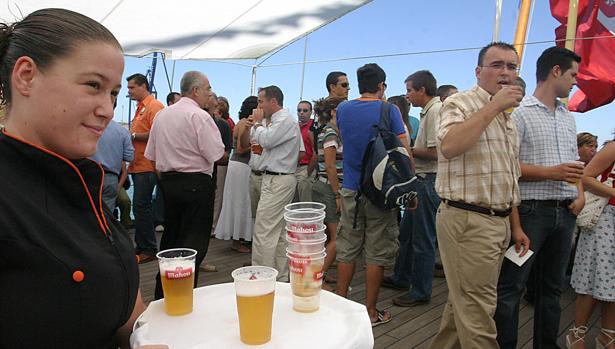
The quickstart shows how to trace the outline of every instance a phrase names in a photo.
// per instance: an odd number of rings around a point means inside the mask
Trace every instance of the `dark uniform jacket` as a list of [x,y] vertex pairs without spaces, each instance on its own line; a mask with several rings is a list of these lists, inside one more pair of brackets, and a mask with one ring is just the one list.
[[0,348],[110,348],[114,334],[129,318],[134,307],[138,288],[138,271],[133,247],[127,234],[113,218],[107,208],[102,210],[101,192],[103,171],[97,163],[87,159],[70,161],[44,149],[26,143],[2,131],[0,139]]

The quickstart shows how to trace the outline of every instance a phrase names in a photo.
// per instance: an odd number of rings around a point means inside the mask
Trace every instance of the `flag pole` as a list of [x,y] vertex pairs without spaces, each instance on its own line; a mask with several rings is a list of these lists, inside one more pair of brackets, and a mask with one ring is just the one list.
[[[578,5],[578,0],[569,0],[569,7],[567,21],[566,35],[565,48],[575,52],[575,41],[577,25]],[[561,102],[567,106],[568,106],[568,98],[562,98]]]
[[494,30],[493,37],[492,41],[495,42],[499,41],[500,23],[502,11],[502,6],[503,0],[496,0],[496,12],[494,26]]
[[521,67],[522,62],[527,31],[528,21],[530,13],[531,7],[531,0],[522,0],[521,7],[519,14],[514,42],[514,45],[518,53],[519,57],[519,67]]

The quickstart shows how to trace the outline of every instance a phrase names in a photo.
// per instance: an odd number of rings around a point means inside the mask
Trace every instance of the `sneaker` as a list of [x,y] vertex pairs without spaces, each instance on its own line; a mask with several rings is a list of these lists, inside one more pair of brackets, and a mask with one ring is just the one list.
[[159,232],[164,232],[164,226],[162,225],[158,225],[155,227],[155,231],[161,233]]
[[415,299],[411,296],[409,294],[405,294],[403,295],[398,297],[394,297],[392,301],[394,305],[402,307],[411,307],[427,304],[431,301],[429,299],[425,300],[419,300]]
[[409,287],[397,284],[394,282],[393,281],[391,277],[384,277],[381,283],[381,287],[383,287],[398,290],[407,290],[410,288]]

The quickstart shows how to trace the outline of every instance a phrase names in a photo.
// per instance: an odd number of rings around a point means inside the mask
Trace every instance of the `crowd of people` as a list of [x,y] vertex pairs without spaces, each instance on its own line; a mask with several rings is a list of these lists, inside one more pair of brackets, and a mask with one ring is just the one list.
[[[536,90],[526,95],[525,84],[518,76],[519,57],[514,47],[499,41],[481,48],[475,69],[476,85],[464,92],[451,85],[440,85],[429,70],[414,71],[403,81],[407,94],[386,99],[387,75],[378,64],[365,64],[356,70],[359,98],[348,100],[350,85],[346,72],[332,71],[325,79],[327,97],[297,102],[296,119],[284,105],[284,92],[276,85],[264,87],[241,103],[237,123],[229,116],[230,101],[216,95],[206,74],[190,70],[181,77],[180,91],[168,94],[166,107],[151,94],[147,77],[137,73],[126,78],[129,96],[138,104],[129,131],[112,120],[124,66],[121,46],[106,28],[89,18],[67,10],[47,9],[34,12],[15,24],[0,24],[0,91],[6,115],[0,136],[1,174],[7,184],[0,200],[0,347],[44,347],[50,343],[64,347],[125,347],[135,319],[145,308],[141,300],[137,265],[154,261],[158,251],[182,246],[197,250],[195,288],[199,271],[216,269],[204,262],[211,236],[230,241],[230,253],[251,253],[251,264],[277,268],[279,281],[288,282],[284,212],[289,203],[312,201],[324,204],[327,240],[323,287],[347,298],[356,263],[365,263],[366,307],[373,327],[390,322],[392,313],[376,307],[381,286],[405,291],[393,299],[394,306],[412,307],[430,303],[434,275],[445,275],[449,294],[432,348],[516,348],[520,300],[525,295],[534,305],[534,348],[556,348],[560,320],[560,297],[567,284],[567,268],[572,265],[571,284],[577,294],[574,326],[565,335],[568,348],[584,348],[589,319],[596,305],[601,305],[601,329],[596,341],[599,348],[615,348],[615,142],[606,143],[598,153],[598,138],[586,132],[577,134],[575,120],[563,102],[575,84],[581,57],[566,49],[551,46],[536,61]],[[382,113],[411,160],[416,179],[416,198],[399,209],[384,209],[360,195],[363,156]],[[586,192],[609,202],[597,212],[595,225],[576,228],[577,217],[586,205]],[[531,250],[534,254],[521,266],[503,256],[510,247],[521,258]],[[419,120],[408,116],[411,107],[421,107]],[[159,274],[154,297],[164,297]],[[134,225],[130,217],[129,185],[133,188],[132,206]],[[126,232],[134,227],[134,243]],[[158,243],[155,231],[164,231]]]

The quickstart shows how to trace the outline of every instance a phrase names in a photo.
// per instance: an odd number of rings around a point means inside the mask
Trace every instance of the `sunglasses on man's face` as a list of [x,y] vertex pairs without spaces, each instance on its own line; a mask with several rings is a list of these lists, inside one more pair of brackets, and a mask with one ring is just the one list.
[[297,111],[299,113],[307,113],[311,111],[310,109],[304,109],[298,108]]
[[348,88],[349,84],[350,83],[344,82],[339,85],[343,88]]

